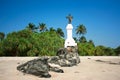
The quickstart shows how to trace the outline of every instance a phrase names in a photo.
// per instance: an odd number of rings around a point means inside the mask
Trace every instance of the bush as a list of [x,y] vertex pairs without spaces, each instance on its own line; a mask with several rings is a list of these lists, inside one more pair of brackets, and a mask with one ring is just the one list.
[[1,42],[0,43],[0,56],[44,56],[42,55],[52,56],[56,54],[57,50],[61,47],[63,47],[64,43],[63,45],[64,41],[63,38],[62,38],[55,32],[45,31],[47,32],[36,33],[30,31],[30,30],[24,29],[26,30],[23,30],[16,32],[9,33],[6,38],[7,39],[5,39]]

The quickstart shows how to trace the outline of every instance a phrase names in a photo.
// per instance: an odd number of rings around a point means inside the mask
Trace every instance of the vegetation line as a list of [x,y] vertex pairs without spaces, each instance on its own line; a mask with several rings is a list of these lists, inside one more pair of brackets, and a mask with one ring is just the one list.
[[[2,32],[0,32],[0,56],[46,56],[54,56],[59,48],[64,47],[64,33],[61,28],[53,29],[55,28],[51,27],[48,30],[45,23],[39,23],[39,25],[37,26],[32,23],[29,23],[26,28],[20,31],[16,32],[8,33],[5,38],[5,34]],[[93,40],[87,40],[85,36],[85,35],[87,32],[87,31],[86,27],[82,24],[80,24],[76,29],[76,35],[78,35],[78,37],[74,37],[74,38],[78,45],[78,51],[79,55],[84,56],[118,56],[120,53],[120,46],[114,49],[109,47],[101,46],[103,45],[95,46]]]

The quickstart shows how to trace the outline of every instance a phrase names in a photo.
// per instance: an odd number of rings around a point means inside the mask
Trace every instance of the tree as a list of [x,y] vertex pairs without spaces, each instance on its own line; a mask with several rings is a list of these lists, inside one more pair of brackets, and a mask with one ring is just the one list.
[[87,42],[95,47],[93,40],[90,40]]
[[82,43],[86,43],[87,41],[85,37],[84,36],[80,36],[82,37],[78,40]]
[[81,25],[77,26],[76,31],[77,36],[78,34],[78,40],[77,38],[78,42],[80,40],[80,36],[86,34],[87,32],[85,26],[83,24],[79,24]]
[[0,32],[0,40],[2,41],[4,39],[5,35],[3,32]]
[[46,56],[51,56],[55,55],[57,51],[59,48],[65,46],[63,45],[64,43],[64,39],[59,36],[57,36],[59,35],[55,32],[48,31],[39,33],[34,33],[27,29],[22,30],[17,32],[14,32],[7,34],[6,38],[1,42],[0,43],[0,56],[43,56],[48,55]]
[[27,27],[27,29],[31,30],[33,33],[35,30],[36,29],[38,28],[32,23],[29,23]]
[[39,26],[40,32],[43,32],[47,30],[46,24],[44,23],[39,23]]
[[110,48],[111,47],[106,47],[104,50],[104,55],[107,56],[115,56],[115,52],[114,49]]
[[105,55],[105,51],[106,47],[101,45],[95,47],[95,51],[94,55],[97,56],[101,56]]
[[78,43],[78,53],[82,56],[93,56],[94,55],[95,47],[91,44],[88,42],[84,43]]
[[58,34],[62,37],[64,37],[64,33],[61,28],[57,28],[56,33],[57,31],[57,35]]
[[26,29],[25,30],[17,31],[19,32],[14,32],[7,34],[6,38],[4,39],[2,45],[3,49],[2,52],[7,56],[27,56],[27,52],[30,50],[29,46],[32,42],[29,41],[31,37],[32,33],[33,34],[30,30]]
[[49,31],[51,32],[55,32],[56,30],[52,27],[50,27]]
[[80,24],[78,27],[77,25],[76,34],[82,35],[81,34],[83,35],[87,33],[85,26],[83,24]]
[[120,46],[119,46],[113,50],[115,51],[115,52],[117,56],[120,56]]

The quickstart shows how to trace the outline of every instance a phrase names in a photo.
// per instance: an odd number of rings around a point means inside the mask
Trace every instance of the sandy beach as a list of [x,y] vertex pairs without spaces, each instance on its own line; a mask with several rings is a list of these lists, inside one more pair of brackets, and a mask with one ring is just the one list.
[[0,80],[120,80],[120,57],[118,56],[88,56],[83,57],[82,55],[82,57],[80,56],[81,63],[76,66],[70,67],[59,67],[64,70],[64,73],[62,73],[50,72],[50,73],[52,77],[50,78],[40,78],[36,76],[28,74],[23,74],[23,73],[18,71],[16,68],[18,65],[30,60],[35,59],[33,58],[38,58],[36,57],[0,57]]

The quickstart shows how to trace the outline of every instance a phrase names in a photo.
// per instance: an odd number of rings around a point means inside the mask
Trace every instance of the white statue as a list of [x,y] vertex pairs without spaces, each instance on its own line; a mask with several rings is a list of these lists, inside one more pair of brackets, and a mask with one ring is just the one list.
[[66,17],[68,19],[68,23],[66,27],[67,33],[67,39],[65,41],[65,45],[64,43],[65,48],[72,46],[77,46],[77,42],[76,44],[75,41],[72,37],[72,31],[73,27],[71,23],[73,18],[70,14]]

